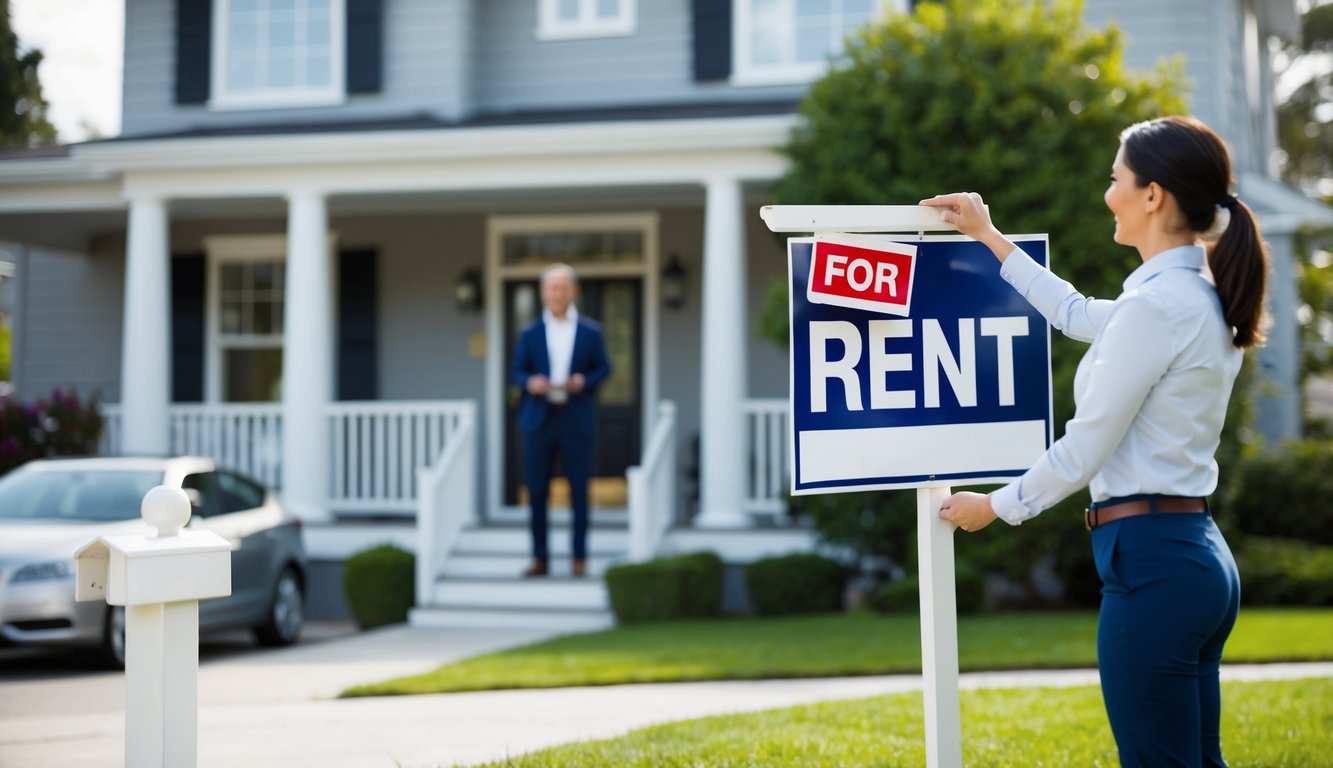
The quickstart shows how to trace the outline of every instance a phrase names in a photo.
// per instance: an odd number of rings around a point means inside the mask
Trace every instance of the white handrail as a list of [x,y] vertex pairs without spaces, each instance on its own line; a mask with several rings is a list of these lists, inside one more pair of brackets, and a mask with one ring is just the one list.
[[627,469],[629,534],[629,561],[642,562],[650,559],[656,555],[666,531],[671,524],[676,504],[676,405],[669,400],[658,403],[657,419],[640,464]]
[[457,427],[439,459],[429,468],[417,470],[418,488],[416,574],[416,605],[422,607],[430,605],[435,583],[459,536],[466,526],[477,521],[477,492],[476,473],[477,439],[475,404],[469,402],[459,415]]

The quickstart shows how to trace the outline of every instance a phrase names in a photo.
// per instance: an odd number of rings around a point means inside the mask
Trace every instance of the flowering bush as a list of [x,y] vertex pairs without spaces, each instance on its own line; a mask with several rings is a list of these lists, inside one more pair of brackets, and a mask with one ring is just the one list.
[[102,431],[102,418],[98,409],[96,395],[83,402],[75,392],[66,392],[58,388],[49,396],[30,403],[21,403],[14,397],[0,398],[0,475],[30,460],[47,456],[91,454],[95,452]]

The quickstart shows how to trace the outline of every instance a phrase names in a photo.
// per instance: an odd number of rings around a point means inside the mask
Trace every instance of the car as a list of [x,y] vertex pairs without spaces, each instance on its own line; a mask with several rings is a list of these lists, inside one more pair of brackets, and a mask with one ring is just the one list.
[[89,649],[104,666],[123,669],[125,652],[125,609],[100,602],[75,603],[74,551],[99,536],[155,532],[139,516],[143,495],[159,484],[184,489],[193,509],[188,529],[213,531],[232,543],[232,594],[226,597],[199,602],[200,631],[248,627],[262,646],[283,646],[297,642],[303,626],[307,566],[300,519],[283,509],[274,493],[248,477],[216,466],[212,459],[190,456],[162,458],[105,457],[32,460],[0,478],[0,645],[46,646]]

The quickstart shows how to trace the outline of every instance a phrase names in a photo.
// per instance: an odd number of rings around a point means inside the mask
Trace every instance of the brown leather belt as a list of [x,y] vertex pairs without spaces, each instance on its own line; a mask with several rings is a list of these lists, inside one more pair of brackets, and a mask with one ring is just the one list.
[[1101,525],[1125,518],[1151,514],[1155,505],[1157,513],[1203,513],[1208,511],[1206,501],[1196,497],[1165,497],[1152,500],[1134,500],[1101,507],[1090,507],[1085,510],[1085,528],[1090,531]]

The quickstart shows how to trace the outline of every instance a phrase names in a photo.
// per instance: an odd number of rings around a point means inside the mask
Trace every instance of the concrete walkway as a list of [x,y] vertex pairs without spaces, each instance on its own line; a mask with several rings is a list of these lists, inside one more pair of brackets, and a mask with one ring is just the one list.
[[[439,663],[541,639],[541,632],[413,629],[398,627],[254,656],[205,662],[200,672],[199,765],[208,768],[435,766],[474,763],[517,755],[556,744],[617,736],[646,725],[702,716],[760,710],[818,701],[872,696],[920,689],[919,675],[772,681],[634,685],[593,688],[511,691],[345,700],[330,699],[347,685],[432,669]],[[33,699],[39,683],[4,684],[6,705],[0,711],[0,766],[119,766],[123,756],[123,712],[120,705],[52,707],[48,702],[19,712],[13,702]],[[963,688],[1094,685],[1099,681],[1095,670],[970,673],[962,676]],[[1229,680],[1333,677],[1333,663],[1228,666],[1222,674]]]

